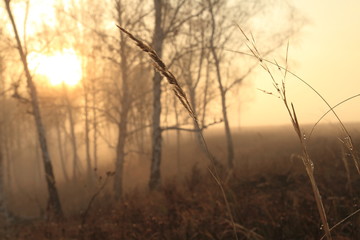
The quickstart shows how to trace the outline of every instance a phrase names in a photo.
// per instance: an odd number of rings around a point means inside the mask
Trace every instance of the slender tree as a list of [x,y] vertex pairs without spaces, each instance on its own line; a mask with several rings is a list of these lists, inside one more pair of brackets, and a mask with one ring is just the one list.
[[[217,82],[221,103],[222,115],[226,140],[227,152],[227,165],[229,169],[234,169],[234,147],[227,106],[227,97],[230,90],[239,85],[244,81],[244,79],[249,77],[257,64],[244,67],[240,76],[232,79],[225,75],[224,64],[229,56],[224,49],[227,48],[232,48],[229,46],[237,46],[231,41],[234,37],[234,21],[245,24],[267,7],[266,3],[263,1],[256,1],[252,2],[240,1],[233,6],[233,11],[230,11],[227,7],[228,1],[224,0],[206,0],[207,4],[207,9],[209,21],[210,34],[207,39],[213,66],[215,70],[215,74]],[[295,21],[279,33],[280,32],[271,33],[273,39],[270,45],[263,55],[263,57],[274,51],[284,44],[290,36],[294,35],[299,29],[298,21]],[[241,30],[235,29],[239,32]],[[292,10],[290,5],[290,11]]]
[[[186,22],[199,15],[203,12],[203,7],[199,7],[187,0],[178,0],[174,2],[167,0],[154,0],[155,17],[153,37],[152,38],[152,47],[161,59],[163,56],[163,51],[166,39],[170,39],[174,40],[181,29]],[[163,130],[161,126],[161,95],[162,91],[161,87],[162,77],[156,70],[153,77],[153,104],[152,127],[152,149],[151,164],[149,186],[151,190],[157,189],[161,183],[161,172],[160,168],[161,164],[162,144],[162,132]]]
[[[203,151],[205,151],[202,139],[201,133],[206,126],[205,122],[206,110],[206,106],[209,101],[208,95],[207,95],[209,84],[206,77],[203,77],[209,69],[205,67],[209,59],[209,49],[206,44],[206,33],[208,24],[206,19],[202,15],[187,22],[186,26],[188,31],[184,33],[186,41],[185,42],[186,46],[182,47],[184,49],[184,53],[180,53],[181,56],[176,63],[176,67],[180,68],[180,73],[179,77],[184,80],[183,82],[187,89],[191,105],[198,116],[202,116],[203,121],[200,122],[200,127],[199,131],[194,131],[199,145]],[[203,97],[200,101],[198,94],[199,88],[203,95]],[[197,127],[194,121],[194,129],[198,128]]]
[[65,160],[64,147],[66,147],[63,143],[61,129],[61,123],[59,120],[55,120],[56,135],[57,141],[57,147],[59,154],[60,161],[64,178],[66,182],[69,182],[69,177],[66,166]]
[[69,121],[70,135],[70,140],[72,149],[73,157],[73,179],[77,179],[79,174],[81,173],[81,169],[80,160],[78,155],[78,151],[77,140],[75,132],[75,121],[73,108],[71,102],[69,98],[68,89],[64,82],[62,85],[64,96],[64,100],[66,108]]
[[[130,109],[130,105],[132,96],[130,95],[129,78],[129,64],[127,60],[128,50],[127,42],[125,37],[123,33],[119,29],[119,43],[120,57],[121,61],[119,66],[121,73],[122,89],[121,94],[119,99],[121,108],[119,112],[120,112],[120,118],[118,124],[118,137],[116,149],[116,155],[114,187],[115,197],[117,200],[121,199],[123,191],[123,173],[125,157],[125,152],[126,142],[128,135],[128,117]],[[117,15],[117,21],[119,25],[123,25],[123,6],[121,0],[116,0],[115,3]]]
[[[84,25],[82,30],[89,30],[88,34],[99,41],[93,41],[92,52],[87,56],[92,60],[88,60],[89,65],[96,62],[99,55],[108,71],[106,72],[95,72],[93,66],[91,71],[87,71],[89,76],[86,80],[87,90],[90,89],[92,101],[93,119],[93,139],[94,143],[93,148],[94,152],[95,168],[97,167],[96,147],[96,137],[99,132],[98,128],[97,113],[102,112],[106,120],[115,125],[116,131],[116,144],[109,143],[115,148],[115,170],[113,190],[116,200],[121,200],[123,192],[124,166],[130,137],[129,129],[134,125],[134,121],[130,120],[135,111],[136,107],[135,101],[142,103],[142,99],[141,92],[134,91],[135,86],[143,77],[137,76],[139,57],[133,51],[129,51],[131,47],[127,43],[127,39],[119,29],[118,35],[113,35],[101,27],[95,19],[97,17],[96,10],[90,14],[84,14],[90,16],[87,18],[82,18],[74,14],[78,13],[77,9],[72,17]],[[117,24],[126,26],[126,28],[136,31],[142,30],[144,25],[143,19],[148,14],[143,11],[144,7],[144,0],[131,1],[136,6],[132,9],[129,8],[130,1],[122,0],[112,0],[113,6],[113,16]],[[96,78],[92,77],[103,74],[107,76]],[[102,84],[96,84],[95,79],[98,81],[103,80]],[[101,86],[97,90],[96,85]]]
[[63,214],[61,204],[56,186],[55,175],[54,177],[53,168],[49,152],[48,147],[45,130],[42,120],[41,115],[38,99],[36,87],[29,70],[28,66],[26,53],[21,43],[17,28],[10,6],[10,0],[4,0],[7,12],[12,25],[20,57],[24,68],[25,74],[27,80],[27,84],[30,96],[30,100],[33,114],[35,122],[42,155],[43,162],[46,176],[45,177],[47,184],[49,196],[48,205],[48,214],[50,219],[59,219],[63,218]]
[[230,128],[227,110],[226,99],[226,91],[223,83],[220,65],[221,58],[220,60],[214,41],[215,37],[215,33],[217,25],[215,19],[213,8],[213,4],[211,0],[208,0],[209,5],[208,7],[211,19],[211,34],[209,42],[209,46],[211,51],[212,58],[213,58],[216,71],[216,77],[220,93],[221,103],[222,109],[222,113],[224,124],[226,138],[227,148],[227,160],[228,166],[231,170],[234,166],[234,149],[232,136]]
[[[160,172],[162,141],[161,135],[162,131],[160,123],[161,111],[161,84],[162,76],[155,70],[153,80],[153,106],[152,129],[152,148],[151,165],[149,185],[150,189],[152,190],[156,188],[160,185],[160,179],[161,177]],[[155,25],[153,37],[153,47],[156,52],[160,58],[162,58],[162,54],[164,38],[164,34],[162,26],[162,0],[154,0],[155,16]]]

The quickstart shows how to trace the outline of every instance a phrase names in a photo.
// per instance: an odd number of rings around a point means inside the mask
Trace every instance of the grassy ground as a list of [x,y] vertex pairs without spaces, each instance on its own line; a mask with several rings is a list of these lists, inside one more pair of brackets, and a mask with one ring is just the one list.
[[[163,172],[166,179],[161,190],[156,192],[143,191],[141,187],[129,190],[122,203],[114,203],[107,192],[103,191],[94,202],[87,217],[83,218],[80,210],[68,210],[66,221],[59,223],[46,222],[42,220],[3,222],[0,234],[0,239],[155,239],[235,239],[223,197],[216,183],[206,169],[206,162],[194,143],[189,139],[181,143],[182,153],[180,157],[182,172],[180,177],[176,177],[174,145],[169,143],[164,154]],[[239,239],[320,239],[323,234],[321,223],[310,184],[301,161],[296,156],[300,151],[297,140],[290,127],[268,129],[245,129],[234,136],[236,144],[236,169],[233,175],[229,178],[226,171],[221,171],[227,197],[233,213]],[[354,164],[349,160],[352,193],[350,187],[342,158],[341,145],[334,132],[329,133],[328,129],[321,129],[310,142],[309,151],[315,165],[315,174],[326,210],[330,227],[360,208],[360,177],[356,174]],[[334,239],[360,239],[360,214],[356,214],[340,225],[332,231]],[[207,136],[211,150],[221,159],[224,153],[221,137],[215,133]],[[355,146],[360,147],[360,135],[357,127],[352,130]],[[74,192],[65,198],[83,198]],[[86,197],[84,204],[90,200]]]

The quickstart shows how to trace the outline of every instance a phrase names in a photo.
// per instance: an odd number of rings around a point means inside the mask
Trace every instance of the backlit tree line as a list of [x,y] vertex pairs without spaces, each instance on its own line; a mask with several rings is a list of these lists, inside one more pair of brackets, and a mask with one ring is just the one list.
[[[244,48],[236,23],[247,29],[252,29],[252,20],[265,16],[265,12],[283,1],[171,0],[108,0],[104,1],[82,0],[66,2],[56,1],[52,10],[57,22],[49,24],[45,19],[34,35],[26,35],[24,29],[19,29],[19,16],[14,15],[13,7],[22,3],[25,22],[33,1],[15,1],[4,0],[1,5],[0,42],[0,197],[1,209],[6,212],[6,189],[14,185],[16,180],[13,174],[17,169],[15,162],[24,154],[33,159],[24,164],[32,164],[48,192],[46,211],[48,218],[62,218],[63,212],[60,197],[57,187],[60,179],[68,184],[75,183],[81,178],[86,178],[89,184],[94,184],[101,168],[101,146],[108,146],[112,152],[112,191],[115,200],[121,201],[124,193],[126,164],[138,155],[145,156],[150,163],[148,186],[151,191],[161,187],[161,167],[165,131],[176,131],[179,136],[182,131],[192,132],[199,145],[199,151],[204,151],[199,133],[214,124],[223,125],[223,131],[226,141],[227,158],[215,160],[229,169],[233,169],[236,165],[232,133],[228,110],[228,98],[236,96],[243,81],[251,76],[255,63],[250,61],[240,66],[233,65],[237,58],[240,63],[243,56],[232,53],[227,49],[238,50]],[[60,86],[56,88],[44,83],[44,76],[38,76],[29,69],[29,53],[36,52],[47,55],[63,49],[74,49],[82,63],[82,80],[76,87]],[[121,26],[151,46],[173,72],[184,89],[200,123],[199,130],[175,98],[161,75],[155,71],[147,56],[136,48],[135,44],[115,26]],[[285,5],[285,16],[289,18],[283,28],[265,36],[269,39],[264,56],[287,43],[288,38],[297,32],[301,26],[291,5]],[[213,105],[220,106],[220,111],[214,112]]]

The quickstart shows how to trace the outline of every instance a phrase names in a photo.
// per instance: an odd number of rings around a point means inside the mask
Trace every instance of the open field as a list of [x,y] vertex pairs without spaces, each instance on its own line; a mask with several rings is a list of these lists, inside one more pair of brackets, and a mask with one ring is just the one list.
[[[66,220],[59,223],[48,222],[37,218],[33,219],[16,218],[11,222],[1,224],[0,239],[191,239],[234,239],[233,228],[227,212],[223,197],[218,186],[207,170],[208,161],[200,150],[191,136],[183,134],[179,152],[176,151],[174,137],[170,134],[164,141],[165,146],[163,168],[164,177],[163,186],[160,191],[150,192],[146,189],[148,160],[133,166],[129,164],[126,170],[125,185],[129,186],[122,203],[114,203],[106,188],[112,185],[111,180],[95,199],[87,211],[87,207],[97,188],[89,189],[86,182],[68,185],[60,184],[59,189],[66,211]],[[234,218],[239,239],[320,239],[323,234],[321,223],[310,184],[301,160],[296,156],[301,150],[290,126],[268,128],[245,128],[234,134],[236,150],[236,162],[234,175],[229,176],[225,170],[219,169]],[[336,126],[325,126],[319,128],[309,142],[309,151],[315,166],[315,176],[322,196],[330,227],[334,225],[358,209],[360,205],[360,178],[357,174],[353,162],[345,157],[350,170],[348,176],[344,164],[344,160]],[[355,214],[332,231],[334,239],[360,239],[360,214]],[[225,150],[224,142],[220,134],[213,132],[205,135],[211,149],[218,159],[223,159]],[[30,213],[26,205],[29,201],[20,201],[25,197],[19,193],[13,196],[9,207],[21,217],[21,208]],[[351,124],[349,128],[357,149],[360,147],[360,124]],[[180,170],[176,171],[176,166],[181,166]]]

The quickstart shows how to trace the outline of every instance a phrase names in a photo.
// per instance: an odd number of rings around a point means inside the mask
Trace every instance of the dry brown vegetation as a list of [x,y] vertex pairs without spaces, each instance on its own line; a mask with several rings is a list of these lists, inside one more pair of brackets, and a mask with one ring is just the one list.
[[[206,125],[200,126],[194,109],[181,86],[162,60],[162,31],[155,31],[153,43],[159,44],[156,51],[123,28],[118,28],[135,42],[140,49],[149,55],[157,71],[167,79],[175,94],[194,122],[194,128],[189,132],[197,132],[202,152],[193,134],[182,134],[182,141],[169,133],[162,143],[162,132],[169,129],[161,128],[161,76],[155,73],[154,82],[158,83],[155,91],[153,127],[153,155],[151,163],[139,158],[133,160],[125,147],[131,104],[127,104],[130,98],[127,94],[128,73],[126,45],[121,33],[121,66],[124,94],[120,101],[123,105],[117,127],[120,131],[116,149],[116,166],[96,165],[93,173],[90,155],[90,148],[88,108],[85,112],[86,123],[87,175],[80,171],[75,132],[70,101],[67,101],[73,151],[73,180],[68,181],[64,165],[64,179],[55,181],[40,112],[35,88],[9,6],[9,1],[5,1],[16,38],[30,89],[45,169],[48,193],[44,191],[44,185],[31,186],[31,180],[18,185],[16,190],[5,189],[6,203],[2,209],[3,217],[0,230],[0,239],[241,239],[324,239],[360,239],[359,192],[356,187],[360,182],[358,160],[359,126],[354,125],[350,133],[325,99],[303,80],[288,70],[286,53],[285,67],[264,59],[257,49],[254,38],[249,39],[241,29],[250,52],[242,54],[254,57],[270,76],[276,91],[275,95],[281,99],[290,117],[293,129],[286,127],[267,129],[263,128],[243,129],[236,134],[231,134],[226,112],[226,93],[230,88],[223,88],[217,50],[222,48],[214,45],[215,21],[212,4],[209,0],[209,12],[212,17],[212,32],[209,44],[215,63],[221,98],[226,136],[216,131],[206,132],[206,142],[202,132]],[[310,140],[298,121],[294,105],[286,100],[285,81],[287,74],[293,75],[315,92],[331,109],[343,128],[340,134],[335,132],[333,127],[320,129]],[[156,18],[155,29],[161,30],[161,1],[155,3]],[[266,64],[274,65],[283,76],[278,81]],[[121,2],[117,2],[119,22],[121,26]],[[152,145],[149,141],[143,140],[141,144]],[[150,176],[149,189],[145,185]],[[23,181],[28,174],[21,174]],[[123,191],[123,179],[127,184]],[[93,143],[97,151],[97,141]],[[162,144],[166,146],[162,152]]]
[[[164,156],[164,172],[169,171],[162,189],[154,192],[143,191],[141,185],[128,191],[122,203],[113,202],[108,190],[104,189],[94,201],[84,222],[83,214],[91,197],[91,193],[80,196],[76,193],[87,188],[83,184],[68,186],[59,186],[60,191],[65,199],[78,199],[82,205],[79,212],[68,206],[66,210],[67,220],[56,223],[43,220],[27,220],[14,218],[13,222],[2,225],[0,239],[233,239],[232,225],[229,219],[223,197],[216,183],[206,169],[206,158],[194,146],[194,138],[183,136],[181,158],[183,172],[181,177],[176,177],[176,173],[170,171],[176,167],[174,152],[175,146],[168,142]],[[301,161],[295,155],[301,152],[295,136],[289,127],[265,129],[245,129],[234,136],[238,156],[235,173],[226,183],[226,192],[236,223],[239,239],[321,239],[323,232],[310,184]],[[352,166],[351,177],[353,192],[349,191],[346,173],[342,159],[341,146],[332,127],[327,126],[317,131],[308,150],[315,164],[315,174],[327,214],[330,227],[357,210],[360,203],[358,186],[360,179]],[[360,216],[355,214],[332,231],[333,239],[356,239],[360,238],[359,224]],[[215,132],[207,136],[210,148],[217,150],[218,157],[222,158],[223,138]],[[359,126],[355,124],[352,133],[357,147],[360,143]],[[63,195],[66,188],[67,196]]]

